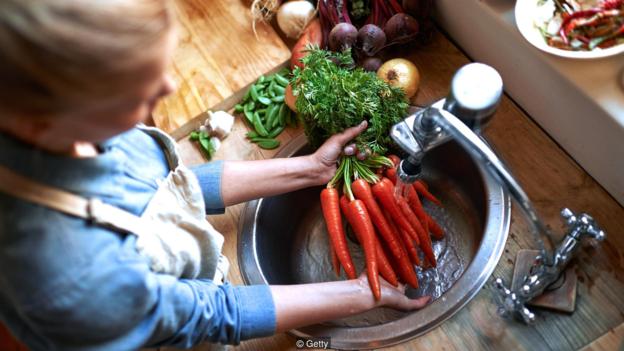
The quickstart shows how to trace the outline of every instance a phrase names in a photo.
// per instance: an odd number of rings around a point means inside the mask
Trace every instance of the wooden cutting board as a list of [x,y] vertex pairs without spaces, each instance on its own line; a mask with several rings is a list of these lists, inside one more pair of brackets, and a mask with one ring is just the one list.
[[178,23],[178,33],[179,41],[169,71],[177,83],[178,88],[176,92],[160,102],[152,116],[156,126],[166,131],[171,132],[202,112],[231,95],[258,77],[286,60],[290,57],[290,51],[271,26],[260,23],[256,25],[257,38],[251,27],[252,21],[248,3],[240,0],[175,0],[174,4]]

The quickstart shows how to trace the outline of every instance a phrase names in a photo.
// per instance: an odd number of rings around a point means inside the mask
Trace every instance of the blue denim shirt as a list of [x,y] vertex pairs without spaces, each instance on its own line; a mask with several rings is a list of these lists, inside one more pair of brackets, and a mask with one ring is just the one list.
[[[145,259],[136,253],[134,235],[124,235],[91,224],[86,221],[0,193],[0,319],[16,337],[33,350],[130,350],[148,346],[165,346],[189,347],[205,341],[236,344],[245,339],[270,335],[275,331],[275,309],[269,286],[218,286],[208,280],[186,280],[151,272]],[[49,154],[0,133],[0,164],[36,181],[88,197],[95,197],[138,215],[142,213],[158,186],[157,182],[168,174],[166,159],[157,142],[142,131],[133,129],[102,144],[102,153],[97,157],[80,159]],[[222,162],[211,162],[193,169],[201,185],[208,210],[215,213],[224,211],[220,191]]]

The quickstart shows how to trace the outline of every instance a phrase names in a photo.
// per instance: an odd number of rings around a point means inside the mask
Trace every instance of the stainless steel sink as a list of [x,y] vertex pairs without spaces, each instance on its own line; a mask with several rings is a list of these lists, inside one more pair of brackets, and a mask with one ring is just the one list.
[[[500,186],[457,144],[450,142],[429,153],[424,161],[424,177],[431,189],[445,204],[442,209],[425,201],[426,210],[445,228],[446,238],[440,241],[433,241],[438,263],[438,269],[418,271],[420,289],[406,291],[409,297],[432,295],[433,302],[420,311],[404,312],[383,308],[379,308],[356,316],[301,328],[290,332],[300,337],[330,337],[334,349],[358,349],[375,348],[396,344],[425,333],[449,318],[473,298],[490,276],[502,254],[507,237],[510,219],[510,201]],[[320,186],[279,196],[249,202],[243,211],[238,240],[239,265],[246,284],[295,284],[339,280],[332,271],[329,257],[327,236],[319,202]],[[288,157],[310,153],[302,134],[281,150],[276,157]],[[359,247],[350,239],[350,249],[360,273],[363,266]]]

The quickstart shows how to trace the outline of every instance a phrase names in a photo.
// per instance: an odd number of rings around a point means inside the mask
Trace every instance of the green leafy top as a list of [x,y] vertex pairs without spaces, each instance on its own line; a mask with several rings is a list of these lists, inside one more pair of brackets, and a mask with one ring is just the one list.
[[297,99],[296,106],[300,116],[303,120],[307,137],[313,147],[317,147],[329,137],[361,122],[366,119],[369,125],[365,132],[355,139],[359,149],[370,148],[372,152],[384,155],[392,143],[389,133],[390,127],[404,118],[407,112],[408,106],[403,89],[392,87],[373,73],[364,71],[360,68],[351,69],[354,65],[350,52],[334,53],[311,47],[309,54],[303,58],[304,68],[296,68],[293,72],[293,92]]

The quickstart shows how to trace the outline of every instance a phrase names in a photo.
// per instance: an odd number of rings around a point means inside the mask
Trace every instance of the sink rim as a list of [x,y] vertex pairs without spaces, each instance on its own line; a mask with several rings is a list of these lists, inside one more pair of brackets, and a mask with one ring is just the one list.
[[[415,312],[394,321],[380,325],[367,327],[349,328],[317,324],[289,331],[292,335],[303,338],[318,337],[331,337],[331,348],[346,349],[370,349],[395,345],[417,337],[433,329],[448,319],[464,307],[479,291],[485,284],[493,272],[502,255],[509,232],[511,212],[511,201],[504,189],[479,163],[475,161],[476,166],[483,180],[488,210],[484,226],[485,230],[477,252],[461,276],[447,292],[426,307],[427,314]],[[257,255],[255,225],[263,199],[259,199],[248,202],[241,213],[238,230],[238,261],[241,274],[245,284],[268,284],[266,277],[262,273]],[[290,157],[307,144],[306,135],[300,134],[275,155],[275,157]],[[446,308],[449,303],[452,308]]]

